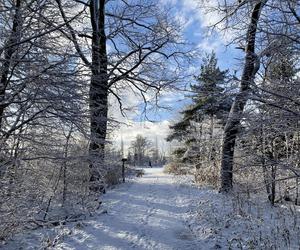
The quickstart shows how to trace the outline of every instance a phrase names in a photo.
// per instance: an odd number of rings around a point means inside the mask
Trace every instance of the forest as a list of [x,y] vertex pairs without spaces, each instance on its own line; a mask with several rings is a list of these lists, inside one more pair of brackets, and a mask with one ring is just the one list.
[[[300,0],[0,0],[0,248],[11,249],[300,249],[300,60]],[[126,182],[121,182],[125,170]]]

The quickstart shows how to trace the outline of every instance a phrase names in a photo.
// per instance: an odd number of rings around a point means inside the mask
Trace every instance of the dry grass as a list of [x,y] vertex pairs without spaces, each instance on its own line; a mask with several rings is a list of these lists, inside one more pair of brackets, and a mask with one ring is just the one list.
[[178,163],[172,162],[170,162],[170,163],[164,166],[164,173],[179,175],[183,175],[192,174],[192,170],[191,167],[186,164],[177,162]]
[[210,186],[214,188],[218,188],[220,176],[220,170],[218,167],[212,166],[199,166],[198,169],[196,164],[195,182],[200,185],[206,186]]

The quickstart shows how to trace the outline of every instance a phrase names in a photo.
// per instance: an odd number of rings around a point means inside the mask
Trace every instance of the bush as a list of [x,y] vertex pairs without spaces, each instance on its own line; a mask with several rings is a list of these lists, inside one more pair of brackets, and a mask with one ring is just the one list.
[[171,174],[182,175],[191,174],[191,170],[190,167],[185,164],[178,162],[170,162],[170,163],[164,166],[164,172],[167,173]]
[[198,184],[202,185],[206,185],[211,186],[215,188],[219,187],[218,186],[220,175],[220,171],[218,167],[212,166],[203,166],[200,164],[196,164],[195,182]]
[[105,182],[107,185],[108,186],[112,186],[116,185],[120,183],[121,173],[121,171],[115,170],[109,170],[105,175]]

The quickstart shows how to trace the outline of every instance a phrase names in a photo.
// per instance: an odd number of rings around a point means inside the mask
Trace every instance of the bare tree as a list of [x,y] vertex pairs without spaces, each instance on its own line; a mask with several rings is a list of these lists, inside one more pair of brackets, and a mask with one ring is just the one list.
[[[68,179],[68,184],[73,188],[68,202],[69,205],[73,206],[71,195],[78,201],[79,196],[84,193],[85,174],[81,171],[79,176],[75,167],[72,171],[60,171],[62,165],[67,159],[75,165],[78,158],[82,160],[82,152],[75,157],[75,150],[79,151],[74,145],[77,138],[82,138],[86,132],[84,127],[86,123],[83,80],[84,77],[78,74],[76,56],[72,47],[61,35],[59,29],[67,24],[57,19],[56,14],[57,6],[48,1],[21,1],[0,1],[0,31],[1,35],[0,44],[0,64],[1,90],[0,117],[1,121],[0,132],[0,184],[1,188],[0,197],[1,201],[0,234],[6,235],[21,227],[30,220],[37,220],[43,218],[50,219],[55,206],[62,201],[61,196],[64,192],[66,198],[67,191],[62,189],[62,180]],[[63,135],[71,128],[75,136],[70,139]],[[64,153],[66,149],[65,142],[68,146],[68,153]],[[75,198],[74,192],[78,192]],[[79,182],[77,176],[81,177]]]
[[3,59],[2,63],[0,67],[1,78],[0,79],[0,127],[1,129],[4,110],[6,106],[5,103],[5,96],[6,90],[9,84],[10,70],[11,67],[13,63],[13,57],[18,48],[18,45],[13,45],[18,43],[20,39],[21,35],[20,34],[22,26],[22,14],[21,10],[22,6],[21,4],[21,0],[17,0],[12,2],[12,9],[14,10],[12,24],[13,22],[12,27],[10,31],[9,37],[5,43],[5,48],[3,51],[4,56]]
[[[288,93],[282,95],[277,92],[265,87],[264,83],[268,69],[265,67],[261,68],[261,65],[272,62],[281,50],[286,52],[292,49],[293,53],[297,54],[299,50],[299,44],[298,29],[299,18],[297,11],[299,4],[297,1],[276,1],[272,0],[264,1],[259,0],[255,1],[245,0],[243,1],[220,1],[215,5],[204,6],[208,12],[212,11],[216,11],[220,18],[219,22],[215,23],[213,27],[228,34],[229,44],[234,44],[237,49],[242,49],[245,53],[245,59],[242,66],[242,70],[240,82],[240,89],[231,108],[230,114],[225,127],[221,169],[221,191],[226,192],[230,191],[232,188],[234,164],[242,164],[238,157],[234,158],[235,153],[237,148],[239,156],[241,155],[239,148],[244,142],[243,135],[243,127],[255,112],[255,108],[257,108],[261,105],[267,105],[283,112],[288,112],[290,116],[299,117],[298,110],[282,103],[277,101],[279,96],[287,102],[297,106],[297,98]],[[250,20],[247,24],[242,20],[245,15],[250,16]],[[285,92],[290,88],[289,82],[281,83],[286,87]],[[273,81],[273,85],[277,84]],[[273,99],[269,97],[273,95]],[[246,34],[243,32],[247,30]]]
[[245,59],[245,63],[242,75],[240,86],[240,90],[236,97],[231,109],[224,131],[224,136],[222,156],[221,167],[221,191],[226,192],[230,191],[232,188],[232,177],[233,165],[234,149],[237,135],[238,135],[239,128],[243,115],[243,111],[247,101],[249,98],[249,94],[251,83],[253,83],[255,75],[259,69],[259,61],[260,59],[255,52],[255,45],[257,29],[260,16],[262,9],[266,2],[267,1],[259,1],[255,4],[251,13],[251,17],[247,34],[247,38],[245,52],[246,52]]
[[[151,148],[152,143],[147,138],[142,136],[143,135],[137,135],[134,141],[132,141],[131,146],[132,153],[134,157],[135,164],[136,164],[139,166],[144,165],[145,163],[149,163],[146,161],[148,160],[147,157],[146,158],[148,152]],[[149,155],[148,156],[149,158]]]
[[[63,4],[61,0],[56,0],[61,15],[67,25],[64,33],[73,43],[82,61],[89,72],[91,78],[89,94],[90,118],[90,155],[91,189],[98,191],[97,183],[100,177],[100,170],[103,166],[104,152],[108,118],[108,97],[110,93],[117,100],[122,113],[126,108],[126,101],[123,100],[124,92],[129,90],[140,95],[144,101],[146,110],[149,99],[146,95],[153,94],[155,103],[162,89],[169,88],[184,77],[179,70],[183,58],[189,55],[189,50],[180,48],[183,42],[179,34],[179,29],[166,12],[161,10],[158,1],[129,1],[113,2],[101,0],[93,0],[87,3],[79,2],[89,10],[88,18],[91,24],[82,30],[76,30],[68,21],[74,13],[67,13],[68,0]],[[170,67],[175,67],[171,75]],[[88,55],[91,55],[91,61],[88,60]],[[90,48],[86,48],[86,44],[90,44]]]

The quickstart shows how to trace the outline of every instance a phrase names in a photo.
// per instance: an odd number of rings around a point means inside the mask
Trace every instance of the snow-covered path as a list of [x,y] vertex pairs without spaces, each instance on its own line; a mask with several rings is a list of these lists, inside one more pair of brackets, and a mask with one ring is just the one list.
[[72,234],[65,238],[63,242],[56,246],[56,249],[185,249],[201,249],[196,240],[186,221],[193,197],[193,188],[178,184],[171,175],[164,174],[162,168],[154,168],[150,169],[145,169],[145,175],[140,178],[136,178],[133,182],[122,185],[108,192],[108,194],[103,196],[103,206],[107,208],[107,214],[102,214],[86,222],[84,227],[73,230]]
[[103,203],[99,212],[88,219],[80,222],[69,223],[60,226],[27,231],[14,236],[11,241],[4,245],[2,249],[11,250],[25,249],[30,250],[42,249],[69,250],[84,250],[88,249],[95,250],[136,249],[140,250],[149,249],[166,250],[170,249],[191,250],[240,249],[299,249],[300,243],[299,235],[300,229],[297,223],[300,219],[300,212],[297,208],[273,207],[259,196],[249,199],[248,195],[237,197],[219,194],[215,189],[193,187],[188,176],[175,176],[164,174],[162,168],[145,169],[144,177],[134,179],[127,183],[119,185],[102,196]]

